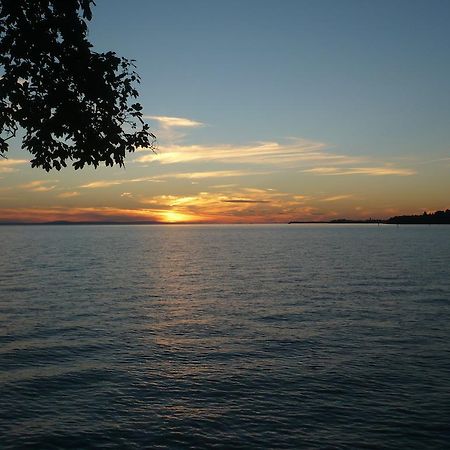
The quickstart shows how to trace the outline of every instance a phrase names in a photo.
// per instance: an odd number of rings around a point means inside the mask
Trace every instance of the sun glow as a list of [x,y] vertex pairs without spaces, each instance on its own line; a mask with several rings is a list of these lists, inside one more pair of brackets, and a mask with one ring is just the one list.
[[169,211],[165,211],[161,213],[161,219],[163,222],[170,223],[180,223],[191,222],[199,220],[199,217],[170,210]]

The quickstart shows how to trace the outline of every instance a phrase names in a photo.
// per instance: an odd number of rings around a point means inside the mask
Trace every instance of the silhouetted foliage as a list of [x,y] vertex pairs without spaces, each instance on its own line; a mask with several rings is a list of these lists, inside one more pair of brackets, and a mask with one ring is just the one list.
[[450,224],[450,210],[448,209],[444,211],[437,211],[433,213],[429,213],[425,212],[421,215],[412,215],[396,216],[391,218],[387,220],[387,223],[400,224]]
[[2,68],[0,83],[0,155],[4,156],[8,149],[8,140],[15,136],[20,128],[23,132],[22,147],[33,154],[32,166],[43,168],[48,171],[53,168],[58,170],[71,161],[76,170],[86,164],[96,166],[104,162],[106,166],[123,165],[126,153],[134,151],[138,147],[153,147],[154,136],[142,119],[142,105],[133,101],[138,95],[135,85],[140,82],[133,61],[117,56],[114,52],[96,53],[87,38],[87,23],[92,17],[91,8],[94,0],[0,0],[0,64]]

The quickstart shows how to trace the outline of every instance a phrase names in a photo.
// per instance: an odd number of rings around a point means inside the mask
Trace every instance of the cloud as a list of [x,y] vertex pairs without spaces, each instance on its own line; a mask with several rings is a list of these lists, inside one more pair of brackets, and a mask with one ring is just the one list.
[[80,195],[80,193],[76,191],[71,191],[73,192],[63,192],[57,195],[57,197],[62,198],[71,198],[76,197]]
[[161,164],[170,164],[192,162],[207,162],[211,161],[229,163],[264,164],[279,166],[294,166],[303,163],[327,161],[336,164],[348,164],[361,162],[360,158],[337,154],[324,150],[328,147],[324,143],[302,139],[291,139],[286,142],[261,142],[245,145],[217,145],[213,146],[173,144],[159,147],[158,154],[150,153],[140,156],[133,161],[139,163],[159,162]]
[[141,203],[165,217],[171,217],[175,222],[178,213],[186,217],[190,217],[189,221],[220,223],[242,223],[249,222],[256,223],[279,222],[287,222],[297,217],[307,218],[316,217],[318,211],[314,206],[305,205],[303,196],[269,189],[260,189],[244,188],[229,192],[201,192],[195,195],[184,196],[172,195],[160,195],[145,199],[141,199]]
[[61,220],[76,221],[152,221],[158,221],[158,215],[153,211],[145,208],[131,209],[108,207],[80,207],[76,208],[64,206],[56,206],[45,208],[0,208],[0,221],[44,222]]
[[13,172],[17,170],[15,166],[24,164],[29,162],[28,160],[20,159],[6,159],[2,157],[0,157],[0,173],[8,173]]
[[131,183],[148,182],[163,182],[156,177],[142,177],[140,178],[125,179],[113,180],[101,180],[93,182],[88,183],[80,186],[80,188],[87,189],[92,189],[103,188]]
[[260,200],[242,199],[225,199],[227,200],[222,200],[222,202],[227,203],[250,203],[248,204],[257,203],[270,203],[270,201],[268,200]]
[[289,170],[296,169],[308,173],[323,175],[362,175],[377,176],[390,175],[407,176],[416,174],[415,170],[395,166],[388,162],[381,162],[368,157],[343,154],[333,151],[328,144],[319,141],[299,138],[290,138],[279,141],[263,141],[238,145],[221,144],[215,145],[191,145],[180,142],[180,138],[185,136],[171,130],[178,127],[191,128],[202,126],[202,123],[191,119],[163,116],[145,116],[158,121],[163,131],[162,136],[168,138],[166,144],[159,144],[157,155],[145,148],[139,149],[140,154],[132,162],[145,165],[156,162],[163,165],[190,163],[212,163],[239,164],[257,166],[270,165],[272,169]]
[[234,183],[232,184],[225,184],[213,185],[208,188],[217,189],[227,189],[238,186]]
[[[197,193],[173,195],[155,195],[148,197],[134,193],[133,201],[126,202],[126,208],[118,207],[69,207],[65,205],[39,208],[0,208],[0,220],[46,221],[61,220],[84,221],[151,221],[169,223],[285,223],[294,220],[306,221],[313,220],[324,220],[334,217],[348,216],[356,211],[353,206],[337,211],[331,210],[334,201],[350,196],[350,194],[323,198],[324,203],[318,203],[320,199],[296,193],[280,191],[272,188],[247,187],[243,188],[229,186],[222,190],[202,191]],[[368,217],[365,211],[359,211],[358,216]],[[121,196],[128,197],[130,192],[123,192]]]
[[176,178],[179,179],[197,179],[218,178],[239,177],[243,176],[262,175],[272,173],[268,171],[237,170],[220,170],[216,171],[209,171],[187,172],[183,172],[179,173],[177,172],[161,175],[154,177],[159,180],[164,179]]
[[316,167],[304,170],[301,172],[307,173],[311,173],[319,175],[358,175],[381,176],[389,175],[408,176],[415,175],[417,172],[411,169],[400,168],[396,168],[391,166],[376,166],[372,167],[357,167],[347,168],[325,167]]
[[257,165],[261,166],[270,165],[272,169],[299,169],[303,168],[302,172],[323,175],[365,175],[374,176],[393,175],[406,176],[413,175],[417,172],[408,168],[399,168],[387,163],[383,165],[364,157],[338,154],[327,149],[327,145],[321,142],[302,139],[291,139],[284,142],[261,142],[253,144],[236,146],[226,145],[207,146],[199,145],[182,145],[176,144],[160,147],[157,155],[150,153],[144,154],[135,159],[134,162],[144,164],[155,162],[162,164],[199,163],[207,163],[211,162],[233,164]]
[[325,198],[321,199],[322,202],[333,202],[347,199],[355,197],[351,194],[345,194],[343,195],[338,195]]
[[[158,125],[157,131],[155,133],[158,137],[158,154],[161,149],[161,142],[172,143],[181,141],[186,136],[185,131],[197,128],[204,126],[205,125],[201,122],[187,118],[179,117],[163,116],[145,115],[144,119],[157,121]],[[140,149],[137,151],[144,151],[149,149]]]
[[80,186],[80,188],[93,189],[108,187],[119,185],[129,182],[129,180],[99,180],[101,181],[97,181],[85,184]]
[[191,119],[178,117],[160,116],[145,115],[143,118],[148,120],[149,119],[157,121],[160,127],[165,129],[174,127],[189,128],[195,128],[204,126],[203,122],[196,121]]
[[52,190],[56,188],[56,184],[50,184],[53,183],[58,183],[58,180],[37,180],[24,184],[20,185],[19,187],[23,189],[35,192],[47,192]]

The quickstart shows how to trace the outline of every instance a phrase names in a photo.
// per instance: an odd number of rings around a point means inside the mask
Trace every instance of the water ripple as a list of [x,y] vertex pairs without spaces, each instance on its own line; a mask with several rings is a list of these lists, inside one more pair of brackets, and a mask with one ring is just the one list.
[[293,226],[3,227],[0,266],[0,449],[272,448],[351,449],[448,448],[450,405],[450,227],[380,227],[343,225],[336,227]]

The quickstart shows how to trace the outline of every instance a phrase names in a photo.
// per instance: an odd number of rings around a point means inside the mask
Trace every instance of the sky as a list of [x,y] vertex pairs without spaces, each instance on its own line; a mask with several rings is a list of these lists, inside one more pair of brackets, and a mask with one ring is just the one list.
[[283,223],[293,220],[325,220],[339,218],[379,218],[450,208],[450,2],[446,0],[141,0],[97,0],[88,36],[98,52],[112,50],[135,61],[142,80],[139,89],[145,117],[157,137],[157,155],[145,148],[128,155],[125,168],[86,168],[78,172],[71,168],[49,172],[30,167],[30,155],[20,148],[20,141],[13,141],[8,160],[0,160],[0,221],[103,220],[119,221],[144,220],[172,223]]

